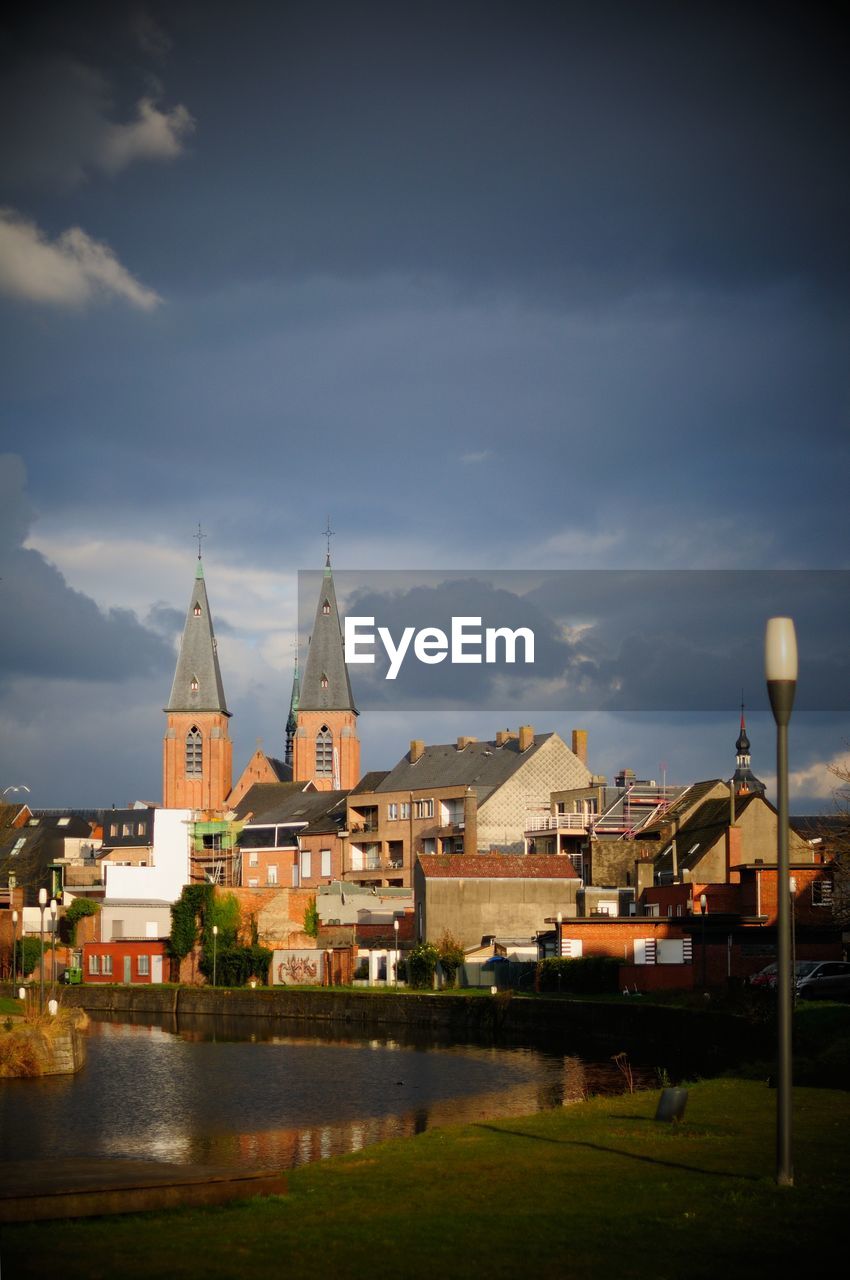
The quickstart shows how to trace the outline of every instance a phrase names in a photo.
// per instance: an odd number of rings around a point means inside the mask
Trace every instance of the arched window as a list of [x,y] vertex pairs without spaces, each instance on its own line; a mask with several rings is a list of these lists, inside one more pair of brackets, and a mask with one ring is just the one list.
[[327,725],[323,725],[316,738],[316,776],[331,776],[333,771],[333,739],[332,734]]
[[326,598],[323,603],[322,610],[323,615],[329,615],[331,611],[330,601]]
[[196,693],[199,691],[199,682],[196,675],[193,674],[191,679],[190,686],[191,692]]
[[186,738],[186,777],[198,777],[202,775],[203,756],[202,735],[197,726],[192,726]]
[[200,617],[202,612],[199,602],[196,602],[194,606],[193,613],[195,617]]
[[329,685],[328,676],[323,672],[320,679],[320,685],[323,690],[328,689]]

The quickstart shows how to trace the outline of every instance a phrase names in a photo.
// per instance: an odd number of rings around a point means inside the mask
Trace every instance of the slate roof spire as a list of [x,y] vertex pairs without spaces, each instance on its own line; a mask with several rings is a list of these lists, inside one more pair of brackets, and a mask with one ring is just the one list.
[[165,710],[169,712],[210,711],[231,715],[227,709],[217,652],[217,647],[206,590],[202,560],[199,553],[196,571],[170,697]]
[[765,785],[753,773],[751,768],[750,743],[746,728],[744,703],[742,697],[741,708],[740,730],[736,745],[736,769],[733,778],[733,786],[735,794],[743,794],[754,793],[764,795],[766,790]]
[[357,714],[344,655],[344,648],[328,547],[325,565],[300,693],[299,711],[333,710],[351,711]]
[[300,683],[297,647],[296,648],[294,662],[294,671],[292,689],[289,712],[286,724],[284,762],[292,767],[294,750],[294,740],[298,725],[298,713],[300,702]]

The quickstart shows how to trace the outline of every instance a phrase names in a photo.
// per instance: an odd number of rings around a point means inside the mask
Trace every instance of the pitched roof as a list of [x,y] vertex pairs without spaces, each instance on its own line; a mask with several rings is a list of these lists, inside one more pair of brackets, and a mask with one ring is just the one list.
[[432,855],[420,857],[417,864],[428,879],[557,879],[580,879],[569,857],[549,855],[510,855],[490,854],[486,855]]
[[428,789],[462,785],[475,787],[481,801],[502,785],[536,753],[544,743],[553,736],[552,732],[535,735],[532,745],[521,753],[517,738],[510,738],[502,747],[491,741],[471,741],[461,750],[454,744],[444,744],[425,747],[423,753],[415,763],[411,763],[409,754],[405,755],[374,789],[379,792]]
[[281,781],[281,782],[255,783],[244,795],[233,810],[237,819],[241,820],[271,808],[291,793],[302,794],[305,786],[304,782]]
[[[694,866],[719,839],[724,836],[730,824],[730,802],[728,798],[716,798],[705,801],[676,832],[677,864],[680,871]],[[767,803],[757,792],[735,796],[735,815],[737,820],[756,798]],[[659,874],[668,868],[672,871],[672,850],[668,844],[655,862],[655,870]]]
[[286,763],[278,758],[267,756],[266,760],[280,782],[288,782],[292,781],[292,766]]
[[[268,804],[254,808],[250,823],[254,825],[298,823],[306,825],[305,834],[336,830],[345,819],[345,801],[348,791],[305,791],[302,784],[281,784],[275,789],[278,793],[274,799],[268,797]],[[275,784],[260,784],[247,793],[245,801],[256,792],[270,790]]]
[[388,775],[388,771],[369,771],[360,780],[353,791],[358,794],[371,792],[377,790],[380,784]]
[[199,558],[170,696],[166,711],[216,711],[228,715],[218,659],[216,643],[205,585],[202,563]]
[[299,711],[328,710],[347,710],[356,712],[346,664],[338,610],[330,564],[328,559],[320,589],[313,630],[310,640],[300,693]]

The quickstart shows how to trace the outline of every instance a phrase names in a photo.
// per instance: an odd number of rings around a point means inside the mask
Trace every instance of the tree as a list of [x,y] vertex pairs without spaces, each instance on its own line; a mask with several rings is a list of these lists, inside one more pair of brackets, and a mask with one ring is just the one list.
[[412,988],[430,988],[433,984],[433,978],[439,958],[439,952],[433,944],[425,942],[417,945],[409,953],[407,959],[407,970],[409,983]]
[[64,920],[67,931],[69,945],[73,947],[76,943],[76,927],[79,921],[83,918],[95,915],[101,910],[101,904],[85,897],[77,897],[71,902],[65,913]]

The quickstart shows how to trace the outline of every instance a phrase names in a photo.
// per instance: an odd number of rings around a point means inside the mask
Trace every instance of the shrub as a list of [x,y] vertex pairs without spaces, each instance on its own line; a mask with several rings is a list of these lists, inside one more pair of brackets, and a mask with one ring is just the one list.
[[26,937],[22,941],[18,939],[17,950],[18,965],[22,965],[23,974],[25,977],[31,975],[40,959],[42,951],[40,938]]
[[407,964],[408,982],[411,987],[419,989],[428,988],[433,985],[433,979],[437,964],[440,958],[438,950],[433,944],[425,942],[417,945],[408,953]]
[[438,945],[439,961],[445,977],[446,986],[452,987],[455,985],[458,971],[464,960],[463,944],[446,929],[440,939]]
[[304,932],[312,938],[316,938],[318,934],[319,918],[316,899],[314,895],[310,900],[304,912]]
[[101,910],[101,904],[85,897],[77,897],[70,904],[65,913],[63,934],[67,929],[67,938],[69,946],[74,946],[76,942],[76,926],[81,919],[95,915]]
[[592,994],[612,993],[619,990],[619,975],[620,961],[616,958],[601,956],[576,958],[550,958],[539,962],[537,967],[538,989],[545,992],[559,991],[575,993]]
[[[268,980],[268,972],[273,953],[267,948],[257,945],[245,947],[233,946],[217,947],[215,961],[215,974],[216,984],[225,987],[244,987],[251,977],[256,977],[265,985]],[[212,949],[205,951],[200,961],[199,966],[201,972],[210,983],[213,979],[213,953]]]

